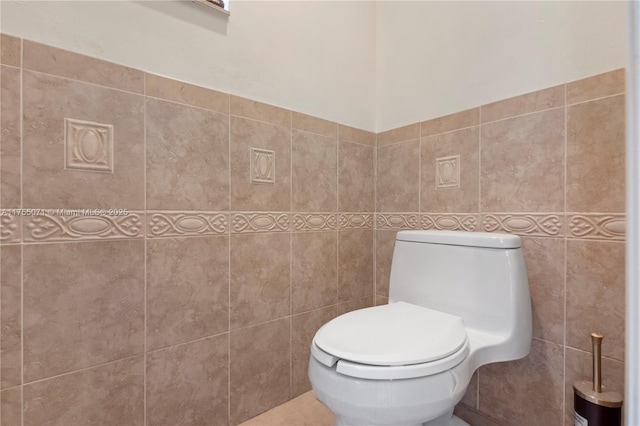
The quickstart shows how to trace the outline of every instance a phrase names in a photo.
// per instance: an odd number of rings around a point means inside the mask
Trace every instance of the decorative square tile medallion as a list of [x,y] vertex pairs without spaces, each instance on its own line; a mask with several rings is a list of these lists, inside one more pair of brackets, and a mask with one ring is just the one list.
[[73,119],[65,118],[65,169],[80,170],[98,172],[106,172],[113,173],[114,169],[113,158],[113,125],[102,124]]
[[436,158],[436,189],[453,188],[460,188],[460,155],[455,156]]
[[250,148],[250,176],[252,184],[275,184],[275,151],[255,148]]

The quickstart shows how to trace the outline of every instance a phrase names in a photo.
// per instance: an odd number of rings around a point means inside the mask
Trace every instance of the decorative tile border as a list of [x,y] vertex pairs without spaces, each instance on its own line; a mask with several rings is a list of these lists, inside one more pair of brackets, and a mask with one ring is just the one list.
[[196,211],[148,211],[147,233],[148,237],[170,237],[185,236],[216,235],[228,233],[229,213]]
[[482,223],[484,231],[489,232],[506,232],[521,235],[530,236],[563,237],[563,215],[558,213],[516,213],[512,214],[502,213],[488,213],[482,215]]
[[373,229],[373,214],[367,213],[340,213],[339,216],[339,229]]
[[468,214],[444,214],[429,213],[420,215],[421,221],[421,228],[425,230],[452,230],[475,231],[478,225],[478,215]]
[[4,215],[0,217],[0,242],[4,244],[16,243],[20,243],[22,239],[22,227],[21,225],[22,219],[20,216]]
[[376,213],[376,229],[396,229],[400,230],[407,229],[418,229],[419,221],[418,216],[420,215],[413,213]]
[[567,214],[568,232],[567,237],[575,238],[594,239],[601,239],[624,240],[626,237],[626,214]]
[[293,213],[293,229],[297,231],[320,230],[335,230],[337,226],[336,213]]
[[83,240],[108,239],[135,238],[144,237],[144,212],[137,211],[124,215],[54,215],[50,213],[24,218],[24,242],[32,242],[66,241]]
[[231,232],[236,233],[267,232],[281,232],[290,230],[290,214],[283,212],[237,212],[232,214],[232,219]]

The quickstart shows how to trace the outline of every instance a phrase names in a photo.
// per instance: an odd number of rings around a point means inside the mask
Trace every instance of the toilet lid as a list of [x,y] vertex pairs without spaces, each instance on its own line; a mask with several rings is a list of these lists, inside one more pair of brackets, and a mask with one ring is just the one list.
[[338,358],[363,364],[386,366],[406,365],[430,362],[444,358],[458,351],[466,341],[466,331],[461,317],[402,302],[396,303],[353,311],[333,319],[318,330],[314,339],[315,344],[323,351]]

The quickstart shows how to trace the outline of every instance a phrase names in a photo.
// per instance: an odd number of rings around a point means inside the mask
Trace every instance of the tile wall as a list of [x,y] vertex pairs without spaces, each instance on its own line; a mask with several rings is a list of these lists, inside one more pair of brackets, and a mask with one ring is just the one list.
[[[374,261],[373,238],[375,134],[265,104],[199,87],[2,34],[0,41],[1,54],[0,259],[0,421],[1,425],[92,424],[116,425],[237,424],[311,389],[306,374],[311,336],[323,323],[341,313],[373,304]],[[104,209],[96,215],[86,215],[80,209]]]
[[[624,72],[619,70],[378,134],[374,134],[250,100],[210,90],[2,34],[0,41],[1,82],[0,231],[0,419],[1,424],[237,424],[310,389],[306,374],[309,343],[315,330],[338,313],[387,302],[389,269],[396,231],[404,229],[454,229],[514,233],[522,235],[533,301],[534,339],[530,355],[523,360],[481,367],[457,412],[474,424],[572,425],[571,383],[590,377],[589,331],[604,332],[604,384],[622,391],[624,370]],[[78,215],[77,209],[105,209],[97,215]]]
[[530,355],[522,360],[482,367],[472,380],[470,389],[457,411],[472,424],[537,425],[573,425],[572,382],[591,378],[590,332],[599,331],[605,335],[603,346],[603,383],[621,393],[624,387],[624,330],[625,202],[625,123],[624,70],[619,70],[475,108],[470,110],[377,134],[376,224],[376,303],[387,303],[389,269],[395,234],[400,229],[460,229],[472,231],[507,232],[522,235],[533,306],[533,342]]

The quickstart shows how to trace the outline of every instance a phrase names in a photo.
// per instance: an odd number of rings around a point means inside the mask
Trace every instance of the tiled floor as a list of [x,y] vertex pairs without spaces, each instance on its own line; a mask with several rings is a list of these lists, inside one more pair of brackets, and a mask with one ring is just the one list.
[[238,426],[333,426],[335,423],[335,415],[319,401],[317,399],[312,390],[302,395],[249,420]]
[[[333,426],[335,423],[335,415],[317,399],[312,390],[302,395],[249,420],[238,426]],[[468,423],[472,426],[499,426],[499,424],[475,411],[460,404],[456,407],[455,413],[457,416]]]

